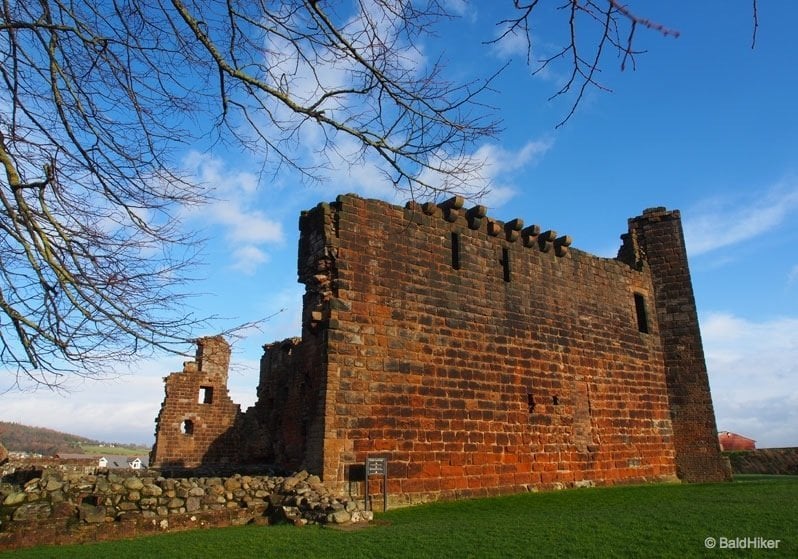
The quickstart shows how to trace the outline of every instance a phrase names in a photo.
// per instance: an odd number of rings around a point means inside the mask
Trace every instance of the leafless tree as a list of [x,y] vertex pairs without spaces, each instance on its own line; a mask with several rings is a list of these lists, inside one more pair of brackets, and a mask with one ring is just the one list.
[[[0,184],[0,363],[45,384],[57,384],[63,371],[100,375],[108,362],[136,355],[145,348],[176,349],[189,339],[197,320],[180,305],[196,241],[175,218],[183,206],[204,203],[212,192],[179,171],[180,149],[202,139],[242,146],[262,156],[274,173],[287,167],[310,179],[319,178],[337,157],[355,166],[367,156],[379,162],[385,178],[412,195],[466,191],[481,163],[468,155],[475,141],[498,133],[498,120],[485,102],[495,73],[465,84],[446,80],[443,64],[426,61],[415,44],[443,18],[453,17],[445,0],[281,0],[2,0],[0,19],[0,157],[4,172]],[[571,42],[542,65],[564,60],[573,71],[559,95],[575,87],[577,105],[587,87],[603,87],[594,77],[609,49],[634,62],[634,32],[639,26],[671,34],[615,0],[558,0]],[[512,15],[498,22],[502,33],[531,32],[540,0],[513,1]],[[583,24],[599,31],[589,56],[578,42]],[[313,158],[298,158],[297,151],[311,135],[322,138]]]

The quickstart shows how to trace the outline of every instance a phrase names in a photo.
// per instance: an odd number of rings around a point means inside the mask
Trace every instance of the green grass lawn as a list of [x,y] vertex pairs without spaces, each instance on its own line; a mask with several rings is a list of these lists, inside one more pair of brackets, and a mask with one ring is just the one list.
[[[287,526],[250,526],[167,534],[127,541],[77,546],[46,547],[12,552],[15,559],[32,557],[197,558],[299,558],[458,557],[558,557],[798,557],[798,476],[740,476],[733,484],[655,485],[584,489],[432,504],[395,510],[377,515],[377,523],[367,528],[349,532],[314,526],[299,528]],[[748,538],[780,539],[778,549],[740,550],[720,548],[721,539]],[[715,538],[716,549],[706,549],[705,538]]]
[[112,447],[108,446],[81,444],[81,447],[85,454],[99,455],[128,456],[146,456],[149,452],[149,448],[142,447],[138,448],[134,448],[119,446]]

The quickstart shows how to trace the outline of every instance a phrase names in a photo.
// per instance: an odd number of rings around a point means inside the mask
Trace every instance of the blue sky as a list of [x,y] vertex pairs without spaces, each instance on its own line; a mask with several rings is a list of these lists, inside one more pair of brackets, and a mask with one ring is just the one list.
[[[509,40],[491,47],[481,43],[496,36],[494,3],[449,1],[463,16],[442,27],[438,37],[418,45],[429,60],[443,51],[451,76],[468,80],[512,60],[489,99],[505,122],[502,134],[475,147],[486,159],[495,190],[483,202],[498,219],[519,217],[572,236],[576,248],[604,256],[614,256],[628,219],[655,205],[682,211],[718,427],[756,439],[759,446],[798,446],[798,125],[798,112],[794,100],[798,86],[798,38],[792,29],[798,16],[798,4],[789,0],[759,2],[757,46],[751,50],[752,16],[750,1],[632,2],[635,12],[681,32],[678,39],[639,29],[635,46],[648,51],[637,58],[636,68],[620,72],[619,61],[608,59],[599,78],[612,92],[589,91],[566,126],[554,128],[569,111],[571,98],[548,99],[560,86],[569,67],[560,65],[534,75],[526,64],[521,42]],[[184,216],[186,227],[201,228],[211,240],[204,251],[206,265],[197,273],[205,278],[190,287],[200,295],[192,301],[198,312],[229,317],[219,328],[272,316],[259,331],[252,330],[236,344],[230,382],[231,396],[244,407],[253,403],[258,379],[257,364],[263,343],[298,335],[302,288],[296,281],[297,224],[299,212],[344,192],[404,202],[381,183],[367,161],[357,169],[333,169],[324,184],[306,186],[288,173],[258,178],[260,162],[235,152],[203,151],[202,146],[189,146],[181,163],[197,176],[216,185],[220,202]],[[0,395],[0,419],[56,428],[99,439],[151,443],[166,374],[181,369],[181,358],[166,357],[141,363],[110,381],[74,383],[70,393],[31,392]],[[554,52],[563,22],[547,18],[536,32],[533,59]]]

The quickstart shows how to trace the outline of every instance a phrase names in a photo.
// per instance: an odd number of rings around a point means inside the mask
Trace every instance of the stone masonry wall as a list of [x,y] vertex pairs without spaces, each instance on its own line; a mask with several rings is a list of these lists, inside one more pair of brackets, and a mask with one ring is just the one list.
[[[406,500],[515,491],[525,488],[674,479],[673,433],[652,275],[614,259],[599,258],[568,247],[570,239],[536,226],[524,228],[521,220],[504,223],[487,218],[483,206],[466,210],[459,199],[440,205],[399,207],[353,196],[342,196],[333,204],[312,210],[335,214],[325,233],[336,252],[336,299],[322,310],[327,338],[327,381],[323,480],[352,489],[366,456],[383,456],[389,459],[389,493]],[[637,299],[650,310],[643,329],[638,321]]]
[[[465,207],[461,198],[402,207],[346,194],[301,214],[297,277],[305,285],[301,336],[265,345],[256,405],[242,415],[226,395],[226,354],[219,338],[203,339],[196,363],[168,377],[152,461],[156,466],[270,463],[289,469],[305,468],[321,477],[327,486],[360,497],[364,490],[364,463],[367,457],[387,458],[390,501],[396,503],[547,488],[664,480],[715,481],[730,477],[720,453],[679,214],[659,207],[631,220],[617,259],[600,258],[572,248],[570,237],[518,219],[504,222],[489,217],[484,206]],[[225,368],[207,377],[202,355],[222,354]],[[222,397],[206,404],[196,395],[205,387]],[[179,431],[187,418],[195,423],[193,437]],[[374,495],[387,490],[373,477]],[[208,436],[195,436],[200,425]]]
[[305,468],[319,473],[324,469],[322,460],[325,437],[325,411],[327,407],[327,325],[330,309],[336,306],[337,281],[335,277],[337,252],[333,235],[327,234],[336,227],[331,210],[326,206],[315,212],[304,213],[300,219],[300,235],[297,267],[299,280],[307,288],[303,297],[302,337],[285,340],[264,346],[255,414],[269,439],[269,458],[286,468]]
[[711,395],[679,212],[670,212],[662,208],[652,208],[644,212],[643,216],[629,220],[630,235],[638,246],[638,261],[651,271],[655,293],[656,311],[661,330],[676,454],[677,475],[687,482],[730,480],[731,474],[728,464],[721,455]]
[[165,378],[165,398],[156,421],[156,442],[151,453],[150,464],[164,468],[193,468],[203,465],[228,463],[238,459],[239,434],[232,428],[241,415],[239,406],[230,399],[227,384],[230,348],[222,336],[199,338],[195,361],[186,362],[182,372],[173,373]]
[[798,447],[791,447],[787,448],[769,448],[746,451],[730,451],[723,454],[730,459],[732,471],[736,474],[798,475]]
[[134,537],[149,533],[251,523],[291,523],[298,526],[313,523],[344,524],[369,521],[374,517],[356,501],[331,493],[318,477],[303,471],[289,476],[236,475],[228,477],[184,478],[164,478],[152,470],[138,475],[103,472],[90,473],[71,470],[62,467],[39,469],[33,477],[25,476],[23,483],[9,483],[15,475],[5,475],[0,482],[0,550],[49,544],[64,544]]

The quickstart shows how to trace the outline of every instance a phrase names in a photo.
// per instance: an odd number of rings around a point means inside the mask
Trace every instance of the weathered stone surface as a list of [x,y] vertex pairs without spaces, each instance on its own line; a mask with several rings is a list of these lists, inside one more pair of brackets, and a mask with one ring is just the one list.
[[[265,522],[269,520],[301,526],[311,523],[336,523],[361,522],[365,517],[358,502],[335,494],[321,483],[316,490],[308,491],[308,474],[284,477],[238,476],[234,477],[241,487],[232,492],[224,491],[225,478],[213,486],[202,478],[174,480],[160,479],[146,480],[141,492],[152,485],[161,488],[162,496],[137,496],[140,491],[127,489],[123,484],[117,484],[119,493],[109,492],[113,484],[104,476],[76,476],[53,470],[36,482],[26,484],[26,492],[21,486],[7,483],[0,485],[0,493],[11,505],[3,505],[3,537],[19,528],[19,534],[24,534],[29,521],[35,521],[44,536],[37,543],[54,542],[46,538],[83,538],[92,532],[97,539],[108,537],[131,537],[145,525],[161,529],[161,520],[166,520],[165,529],[176,529],[205,526],[197,517],[209,515],[222,525]],[[222,495],[190,496],[184,499],[166,496],[165,486],[184,488],[221,488]],[[299,480],[291,490],[283,492],[283,482],[290,477]],[[46,491],[52,480],[63,484],[59,491]],[[109,491],[89,493],[83,491],[85,487],[104,487]],[[270,487],[269,500],[254,496]],[[23,545],[23,540],[17,539],[15,546]],[[107,530],[100,535],[92,530]],[[79,529],[75,529],[77,520],[81,522]]]
[[199,497],[193,496],[188,498],[187,497],[185,504],[186,512],[194,512],[201,509],[201,500]]
[[7,495],[3,501],[3,505],[8,506],[13,506],[21,504],[25,502],[27,498],[27,494],[23,491],[11,493]]
[[301,513],[297,507],[281,506],[273,509],[271,517],[271,523],[275,524],[284,523],[294,523],[301,518]]
[[328,515],[328,521],[332,523],[339,524],[343,524],[347,523],[351,521],[351,517],[350,513],[345,510],[339,510]]
[[140,492],[142,496],[147,497],[157,497],[163,494],[162,488],[154,484],[149,484],[144,486],[143,486]]
[[53,503],[51,517],[56,519],[61,518],[73,518],[78,512],[78,508],[71,502],[62,501],[57,503]]
[[1,465],[8,461],[9,455],[7,450],[0,442],[0,465]]
[[768,448],[749,451],[740,451],[723,453],[730,459],[732,469],[734,474],[759,474],[782,475],[798,475],[798,448]]
[[51,479],[47,481],[45,486],[45,490],[49,492],[60,490],[64,485],[62,482],[55,479]]
[[321,480],[319,476],[315,475],[310,475],[306,480],[307,483],[312,487],[321,485]]
[[[374,475],[372,502],[379,508],[382,494],[408,501],[564,487],[588,483],[606,484],[663,480],[709,481],[728,478],[719,451],[679,212],[656,207],[629,221],[617,259],[597,257],[572,248],[572,238],[516,218],[506,222],[452,201],[404,208],[348,194],[301,214],[297,277],[305,287],[302,336],[265,345],[257,405],[245,414],[229,399],[226,386],[230,347],[219,337],[199,340],[196,360],[166,379],[167,394],[159,418],[154,463],[187,467],[270,462],[289,470],[305,467],[337,490],[362,490],[366,458],[387,458],[388,488]],[[280,506],[309,507],[318,483],[306,470],[279,481]],[[222,505],[241,500],[242,477],[225,480]],[[185,499],[190,489],[181,485],[176,495]],[[331,500],[327,514],[344,506]]]
[[287,478],[283,481],[282,486],[283,491],[291,491],[295,487],[301,482],[301,478],[294,476]]
[[239,480],[235,478],[230,478],[225,481],[223,485],[225,490],[229,492],[236,490],[241,488],[241,484]]
[[171,498],[167,504],[168,509],[176,509],[184,506],[185,504],[185,500],[181,498]]
[[137,491],[143,489],[144,485],[141,479],[137,477],[130,477],[124,480],[124,487],[129,490],[135,490]]
[[15,510],[12,517],[14,521],[20,521],[39,520],[48,518],[52,511],[52,507],[50,503],[46,502],[37,502],[35,503],[27,503],[20,506]]
[[369,522],[373,520],[373,511],[367,511],[355,510],[351,512],[350,519],[352,523],[364,523]]
[[107,512],[107,508],[104,506],[94,506],[90,504],[83,503],[78,507],[79,513],[79,518],[86,523],[104,523]]

